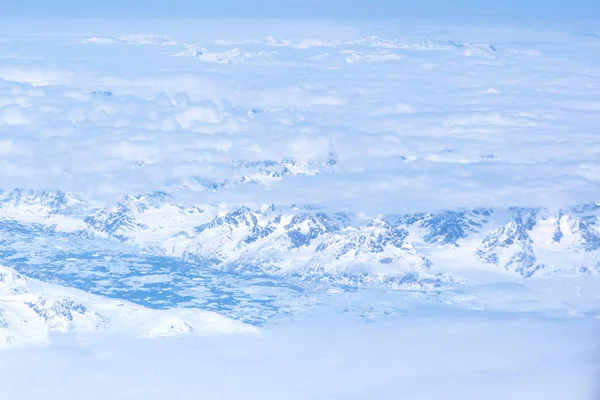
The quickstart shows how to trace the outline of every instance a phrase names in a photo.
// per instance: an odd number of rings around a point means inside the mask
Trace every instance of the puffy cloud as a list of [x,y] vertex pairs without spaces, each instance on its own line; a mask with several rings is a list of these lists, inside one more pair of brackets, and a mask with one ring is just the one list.
[[196,125],[206,123],[218,123],[220,120],[220,113],[215,103],[211,101],[205,101],[200,104],[191,106],[178,113],[175,118],[180,123],[183,128],[192,128]]
[[7,105],[0,108],[0,125],[27,125],[30,121],[25,110],[21,107],[17,105]]
[[[182,41],[154,35],[128,36],[113,35],[87,42],[111,42],[110,46],[85,46],[46,41],[49,50],[41,55],[36,39],[23,43],[23,51],[32,53],[28,62],[7,61],[0,70],[0,176],[1,187],[59,188],[98,197],[164,190],[177,193],[202,191],[207,200],[217,203],[311,203],[377,213],[397,209],[428,209],[470,206],[544,205],[598,200],[600,185],[596,163],[600,155],[600,141],[595,137],[598,89],[588,66],[585,40],[551,33],[532,33],[537,43],[526,42],[517,34],[495,32],[455,31],[467,41],[329,37],[316,40],[270,38],[221,41],[194,39],[194,48],[208,48],[210,54],[224,54],[234,46],[243,54],[267,52],[277,45],[278,55],[258,63],[210,64],[183,57],[168,57],[188,48]],[[345,63],[349,54],[366,62],[371,55],[397,54],[402,59],[392,63]],[[484,39],[508,44],[496,47],[480,44]],[[61,46],[60,58],[52,58],[52,46]],[[130,43],[162,46],[123,46]],[[320,57],[327,46],[328,57]],[[567,48],[569,56],[558,56]]]

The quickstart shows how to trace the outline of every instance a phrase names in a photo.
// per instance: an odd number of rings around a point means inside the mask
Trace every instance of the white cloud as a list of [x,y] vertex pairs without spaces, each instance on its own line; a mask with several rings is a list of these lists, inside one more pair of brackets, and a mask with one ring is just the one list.
[[175,116],[176,120],[180,123],[182,127],[186,129],[193,128],[195,125],[205,123],[216,123],[220,122],[220,113],[215,103],[211,101],[207,101],[200,104],[189,107],[179,113]]
[[[84,393],[87,399],[98,400],[109,398],[149,399],[199,397],[215,399],[275,400],[285,398],[380,399],[385,400],[446,398],[472,400],[480,399],[483,391],[491,400],[500,400],[525,396],[553,400],[587,400],[594,397],[597,381],[595,335],[597,324],[578,321],[500,316],[451,314],[442,316],[430,312],[426,318],[412,315],[391,317],[367,323],[328,312],[289,323],[273,324],[264,330],[264,337],[217,337],[174,340],[134,341],[116,337],[90,340],[83,346],[74,345],[68,338],[56,338],[56,346],[46,349],[18,350],[2,353],[0,381],[7,396],[27,400],[34,400],[44,396],[77,399]],[[36,376],[38,385],[30,384],[31,376]]]
[[[279,202],[338,204],[358,210],[383,208],[452,208],[459,206],[545,205],[596,200],[600,186],[589,168],[576,167],[592,162],[600,155],[600,146],[594,135],[597,87],[588,71],[572,59],[587,57],[568,36],[539,32],[540,53],[534,58],[514,57],[516,49],[527,53],[536,46],[507,34],[507,44],[497,48],[480,42],[487,39],[502,42],[502,33],[483,35],[460,29],[454,33],[465,40],[429,39],[326,36],[313,41],[283,34],[267,38],[217,41],[185,36],[186,42],[161,35],[110,35],[111,46],[75,46],[57,59],[32,59],[26,64],[7,62],[0,71],[0,119],[3,157],[0,177],[3,187],[61,188],[97,196],[166,190],[200,190],[206,184],[221,184],[228,189],[211,194],[215,201],[264,203]],[[292,176],[270,182],[268,188],[233,183],[231,164],[243,160],[280,161],[293,158],[306,165],[323,163],[331,151],[339,162],[328,175],[316,174],[299,180]],[[261,58],[261,62],[219,66],[169,56],[195,42],[188,50],[221,55],[237,48],[234,58],[267,53],[277,46],[278,56]],[[571,49],[573,55],[558,64],[544,57],[549,46]],[[129,57],[102,63],[122,51],[128,43],[171,44],[174,50],[157,47],[127,46]],[[460,55],[466,50],[495,55],[484,64],[475,64]],[[345,58],[363,61],[384,60],[389,54],[403,57],[399,63],[347,64]],[[79,51],[95,62],[73,67]],[[36,41],[24,44],[26,51],[35,52]],[[318,59],[324,45],[328,47],[328,57]],[[540,93],[540,85],[553,91]]]
[[30,121],[24,109],[17,105],[7,105],[0,108],[0,125],[27,125]]

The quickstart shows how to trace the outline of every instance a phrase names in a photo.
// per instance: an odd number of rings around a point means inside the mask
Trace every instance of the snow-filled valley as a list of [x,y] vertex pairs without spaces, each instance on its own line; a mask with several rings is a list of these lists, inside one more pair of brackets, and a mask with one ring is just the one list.
[[[15,399],[154,399],[169,397],[185,399],[479,399],[559,399],[588,400],[597,394],[600,322],[600,101],[600,42],[595,24],[555,25],[532,21],[527,28],[471,21],[469,25],[384,21],[263,23],[235,21],[76,21],[66,24],[51,20],[23,23],[6,19],[0,26],[0,390]],[[39,377],[40,386],[23,384],[31,374]]]

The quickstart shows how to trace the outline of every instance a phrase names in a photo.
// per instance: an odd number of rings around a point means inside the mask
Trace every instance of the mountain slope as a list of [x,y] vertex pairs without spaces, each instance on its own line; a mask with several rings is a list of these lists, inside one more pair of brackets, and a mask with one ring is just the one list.
[[459,269],[481,269],[523,278],[550,275],[597,274],[600,270],[600,205],[593,203],[562,209],[525,208],[517,207],[498,210],[489,208],[461,209],[390,216],[369,216],[362,214],[327,212],[308,206],[285,207],[269,205],[254,209],[246,206],[228,207],[221,205],[179,204],[168,194],[161,192],[125,197],[117,206],[106,208],[92,207],[78,196],[59,192],[37,192],[14,190],[0,195],[0,228],[8,233],[15,230],[25,230],[36,236],[47,230],[111,239],[136,245],[147,251],[164,256],[177,257],[199,266],[251,274],[279,274],[299,276],[308,279],[347,280],[347,276],[367,276],[370,282],[382,281],[382,277],[400,278],[404,275],[426,279],[441,275],[451,275]]
[[80,337],[87,334],[98,333],[115,333],[153,338],[158,337],[176,337],[188,335],[200,335],[246,333],[254,333],[258,331],[254,328],[211,312],[188,309],[153,310],[126,302],[95,296],[79,290],[59,286],[27,278],[10,268],[0,266],[0,349],[4,348],[46,344],[50,342],[50,336],[53,332],[62,333],[72,333]]

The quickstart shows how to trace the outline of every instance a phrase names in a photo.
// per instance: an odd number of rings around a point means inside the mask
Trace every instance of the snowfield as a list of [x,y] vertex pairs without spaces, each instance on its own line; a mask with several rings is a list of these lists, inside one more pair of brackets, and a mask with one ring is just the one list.
[[36,345],[49,344],[52,332],[73,333],[77,336],[83,336],[95,333],[122,333],[135,336],[152,338],[161,337],[179,337],[191,335],[201,335],[243,333],[258,333],[257,329],[223,317],[215,313],[190,309],[152,310],[126,302],[108,299],[88,294],[84,292],[26,278],[9,268],[0,266],[0,349]]

